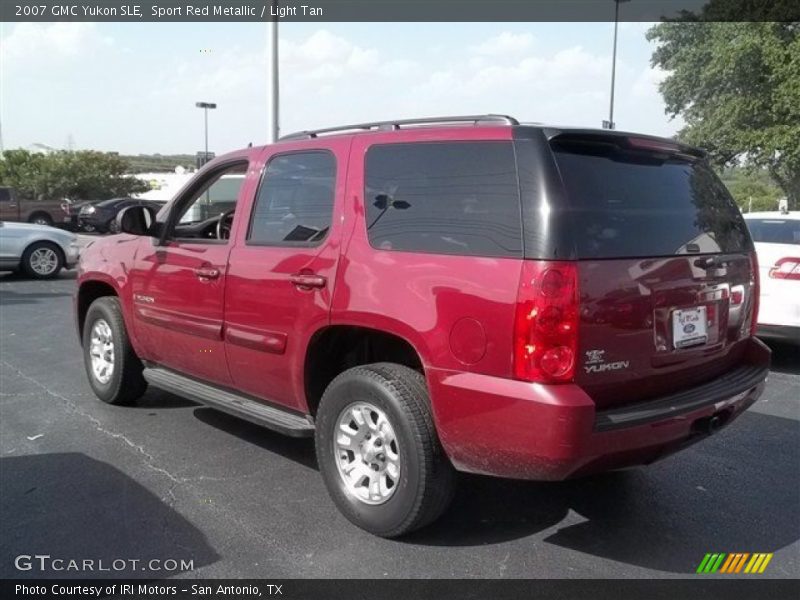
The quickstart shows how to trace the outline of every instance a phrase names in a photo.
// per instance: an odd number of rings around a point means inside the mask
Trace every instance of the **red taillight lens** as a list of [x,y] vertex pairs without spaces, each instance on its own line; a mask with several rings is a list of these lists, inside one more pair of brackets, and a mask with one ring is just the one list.
[[750,317],[750,332],[751,336],[756,336],[758,315],[760,300],[760,282],[759,267],[757,257],[755,253],[750,254],[751,269],[753,281],[751,288],[752,296],[752,311]]
[[800,258],[794,257],[787,257],[779,259],[769,271],[769,277],[775,279],[779,279],[800,280]]
[[576,356],[579,306],[576,263],[567,262],[545,261],[524,261],[519,288],[514,329],[514,376],[522,380],[546,383],[568,382],[574,378]]

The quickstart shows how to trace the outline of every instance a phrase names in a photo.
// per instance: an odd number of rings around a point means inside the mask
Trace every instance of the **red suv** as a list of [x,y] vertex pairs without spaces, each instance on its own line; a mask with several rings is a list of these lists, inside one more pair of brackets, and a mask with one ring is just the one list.
[[761,395],[771,352],[753,336],[758,302],[758,271],[747,227],[728,193],[697,150],[671,140],[611,131],[523,125],[509,117],[491,115],[374,123],[293,134],[272,145],[233,152],[211,162],[156,216],[145,207],[131,207],[118,216],[122,234],[96,241],[82,255],[75,307],[89,381],[100,400],[117,405],[135,401],[150,384],[292,436],[315,436],[319,469],[334,501],[350,521],[379,536],[397,536],[433,521],[448,506],[457,471],[526,479],[555,480],[654,461],[703,438],[734,419]]

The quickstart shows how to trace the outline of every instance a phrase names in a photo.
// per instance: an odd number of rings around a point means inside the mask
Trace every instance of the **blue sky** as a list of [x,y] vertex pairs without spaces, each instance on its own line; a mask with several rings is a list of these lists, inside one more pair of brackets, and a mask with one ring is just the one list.
[[[210,114],[210,147],[219,153],[266,140],[268,113],[266,63],[267,24],[136,23],[3,24],[0,33],[0,115],[5,148],[24,147],[36,142],[58,147],[88,148],[129,153],[192,153],[203,148],[202,112],[193,106],[199,100],[218,102],[219,108]],[[492,112],[512,114],[521,120],[596,127],[607,117],[613,23],[282,23],[280,27],[282,105],[280,129],[284,132],[367,120]],[[667,119],[656,85],[665,75],[649,66],[653,46],[645,39],[646,23],[621,23],[618,53],[616,120],[618,128],[661,135],[673,135],[682,123]]]

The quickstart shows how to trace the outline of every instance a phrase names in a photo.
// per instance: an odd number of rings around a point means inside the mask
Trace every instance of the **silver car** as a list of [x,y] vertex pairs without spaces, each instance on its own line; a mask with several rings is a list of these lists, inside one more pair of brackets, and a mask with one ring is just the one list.
[[62,268],[73,268],[77,262],[80,250],[77,237],[73,234],[56,228],[37,224],[0,221],[0,270],[22,271],[34,278],[44,279],[56,277]]

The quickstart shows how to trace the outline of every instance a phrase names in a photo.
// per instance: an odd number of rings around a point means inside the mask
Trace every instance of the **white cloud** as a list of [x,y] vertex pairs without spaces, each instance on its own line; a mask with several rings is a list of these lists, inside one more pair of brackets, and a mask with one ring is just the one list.
[[509,32],[503,32],[498,35],[490,38],[483,42],[471,48],[472,52],[481,56],[496,57],[520,55],[532,49],[535,40],[533,35],[529,33],[523,33],[517,34]]
[[10,69],[20,69],[43,64],[51,64],[78,58],[94,51],[113,45],[113,38],[100,35],[94,23],[50,23],[52,24],[22,22],[17,24],[0,41],[0,56],[2,56],[4,67]]
[[646,98],[658,95],[658,86],[668,77],[669,73],[659,67],[646,67],[640,74],[632,86],[632,91],[635,96],[639,98]]

